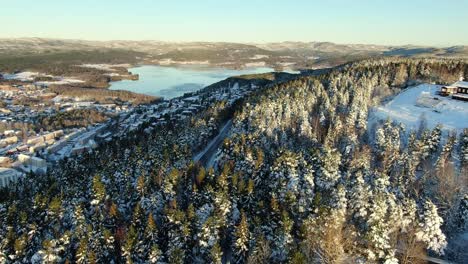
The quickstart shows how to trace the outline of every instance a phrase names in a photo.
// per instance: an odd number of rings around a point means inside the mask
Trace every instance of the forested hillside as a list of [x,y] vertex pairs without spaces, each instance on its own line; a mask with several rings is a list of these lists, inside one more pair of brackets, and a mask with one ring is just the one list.
[[[405,263],[424,262],[424,254],[457,255],[456,245],[447,248],[447,241],[453,241],[458,233],[466,231],[466,214],[468,173],[467,150],[468,129],[459,135],[452,133],[443,136],[440,126],[430,130],[423,127],[418,131],[405,131],[403,127],[388,120],[374,128],[367,128],[367,111],[371,105],[413,83],[420,82],[449,83],[467,74],[467,64],[455,61],[409,60],[380,60],[361,62],[344,66],[324,76],[306,77],[282,84],[251,97],[235,118],[235,136],[225,142],[221,158],[226,170],[234,174],[233,180],[238,183],[229,196],[238,198],[231,202],[248,220],[250,230],[244,234],[257,239],[237,248],[237,256],[241,259],[255,262],[265,259],[275,262],[293,261],[299,263],[321,262],[330,263],[346,263],[360,261],[393,263],[399,261]],[[241,243],[240,237],[234,237],[236,243]]]
[[[388,46],[368,44],[340,44],[329,42],[300,42],[254,43],[206,42],[175,42],[153,41],[95,41],[60,39],[34,38],[0,39],[0,70],[24,70],[24,68],[33,68],[53,73],[64,72],[76,74],[78,69],[72,68],[57,67],[57,61],[62,64],[101,63],[136,63],[155,64],[164,63],[183,64],[189,62],[208,62],[211,66],[234,67],[245,67],[252,64],[258,64],[280,69],[285,66],[297,69],[303,69],[329,67],[360,59],[384,56],[456,58],[468,58],[468,46],[461,46],[439,47],[406,45],[402,46]],[[54,63],[46,63],[50,60]]]
[[[189,121],[145,129],[152,126],[147,123],[139,130],[118,139],[83,157],[62,162],[44,176],[31,175],[11,189],[0,192],[0,263],[220,263],[229,261],[233,263],[423,263],[428,255],[464,263],[463,246],[456,243],[459,235],[468,232],[468,129],[460,133],[444,133],[440,127],[428,129],[423,126],[417,131],[409,131],[389,120],[374,127],[367,127],[368,108],[412,84],[420,82],[450,83],[468,75],[468,64],[464,61],[445,60],[383,59],[357,62],[341,66],[323,75],[302,77],[260,89],[231,108],[223,102],[194,116]],[[225,118],[233,118],[232,136],[226,139],[218,156],[215,168],[205,168],[191,161],[193,156],[215,133]]]

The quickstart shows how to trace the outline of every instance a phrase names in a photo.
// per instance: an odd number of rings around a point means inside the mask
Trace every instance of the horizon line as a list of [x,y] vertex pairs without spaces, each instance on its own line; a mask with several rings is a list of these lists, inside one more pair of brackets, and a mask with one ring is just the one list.
[[168,40],[146,39],[102,39],[72,38],[50,37],[28,36],[22,36],[20,37],[0,37],[0,40],[8,40],[31,39],[53,40],[74,41],[103,42],[150,42],[173,43],[222,43],[245,44],[264,44],[287,43],[328,43],[340,45],[360,45],[371,46],[394,47],[429,47],[436,48],[463,47],[468,47],[468,44],[451,44],[441,45],[433,44],[435,45],[427,44],[429,45],[413,44],[409,43],[405,44],[386,44],[364,43],[347,43],[330,41],[324,40],[325,41],[313,40],[294,40],[272,41],[261,41],[257,42],[253,41],[240,42],[234,41],[221,41],[199,40]]

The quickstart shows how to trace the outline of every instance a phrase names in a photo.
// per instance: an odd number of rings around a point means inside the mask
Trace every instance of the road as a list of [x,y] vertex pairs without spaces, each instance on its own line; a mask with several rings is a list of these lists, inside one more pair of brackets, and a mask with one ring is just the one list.
[[204,150],[203,150],[195,156],[194,155],[193,161],[198,162],[205,167],[209,167],[213,166],[213,164],[217,150],[220,147],[224,140],[229,134],[230,130],[232,127],[232,120],[230,119],[223,125],[218,135],[210,141]]

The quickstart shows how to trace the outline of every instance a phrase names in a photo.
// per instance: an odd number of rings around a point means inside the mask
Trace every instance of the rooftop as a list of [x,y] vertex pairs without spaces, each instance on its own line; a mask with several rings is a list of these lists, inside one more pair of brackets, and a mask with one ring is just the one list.
[[451,86],[457,87],[468,88],[468,82],[466,81],[458,81],[453,84]]
[[16,176],[20,174],[21,174],[21,173],[14,169],[8,168],[0,167],[0,176],[8,177],[12,176]]

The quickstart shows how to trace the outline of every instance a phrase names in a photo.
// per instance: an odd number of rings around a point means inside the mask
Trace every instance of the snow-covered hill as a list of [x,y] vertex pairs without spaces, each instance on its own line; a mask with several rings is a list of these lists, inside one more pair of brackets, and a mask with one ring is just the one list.
[[429,129],[439,124],[443,125],[443,129],[448,130],[468,128],[468,102],[461,101],[446,97],[439,96],[436,92],[440,90],[441,85],[422,84],[417,86],[408,88],[399,94],[389,102],[381,106],[375,107],[369,116],[369,124],[376,121],[389,118],[394,121],[403,123],[407,129],[417,129],[422,121],[426,122]]

